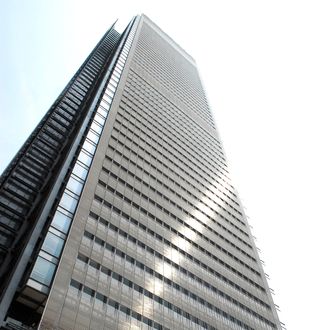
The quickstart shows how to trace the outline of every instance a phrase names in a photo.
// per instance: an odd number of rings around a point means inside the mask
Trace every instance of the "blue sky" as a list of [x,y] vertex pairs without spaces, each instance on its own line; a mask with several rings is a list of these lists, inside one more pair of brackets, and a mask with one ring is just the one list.
[[245,205],[266,265],[266,271],[271,277],[270,286],[276,290],[275,301],[282,309],[280,316],[290,330],[325,329],[328,306],[326,298],[330,293],[328,256],[329,206],[330,166],[329,148],[330,134],[329,126],[330,54],[329,38],[330,24],[330,9],[327,1],[206,1],[201,2],[187,1],[92,1],[13,0],[0,2],[0,170],[2,171],[96,43],[117,17],[123,26],[137,13],[144,12],[197,60],[231,167],[234,180]]

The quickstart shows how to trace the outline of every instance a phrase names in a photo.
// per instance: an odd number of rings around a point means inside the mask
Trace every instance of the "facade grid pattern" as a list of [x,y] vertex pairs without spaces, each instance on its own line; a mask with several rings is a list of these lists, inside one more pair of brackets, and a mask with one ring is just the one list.
[[224,153],[194,60],[147,17],[142,15],[132,21],[120,38],[108,77],[102,75],[103,86],[93,101],[95,109],[88,132],[80,142],[82,146],[73,164],[51,221],[25,284],[28,289],[18,302],[24,305],[28,294],[33,302],[42,296],[44,303],[41,309],[34,307],[39,316],[38,324],[40,329],[245,329],[282,329],[258,254],[240,200],[232,183]]

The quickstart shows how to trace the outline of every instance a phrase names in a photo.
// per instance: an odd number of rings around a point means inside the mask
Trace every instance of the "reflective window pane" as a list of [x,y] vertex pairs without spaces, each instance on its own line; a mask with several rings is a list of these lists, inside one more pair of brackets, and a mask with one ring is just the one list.
[[86,140],[83,145],[83,149],[84,149],[90,153],[90,154],[94,154],[96,149],[96,146],[87,140]]
[[67,189],[73,192],[78,195],[80,195],[81,192],[83,187],[83,183],[77,180],[71,176],[67,184]]
[[43,244],[42,249],[43,250],[54,256],[59,257],[61,253],[64,244],[64,240],[50,232],[48,232],[46,236],[45,240]]
[[101,107],[99,107],[97,111],[99,114],[106,118],[107,116],[107,111],[106,111]]
[[55,271],[55,265],[48,261],[40,257],[38,257],[31,274],[31,278],[39,282],[48,286],[50,285],[53,275]]
[[102,127],[98,125],[93,121],[91,127],[95,132],[100,134],[102,131]]
[[76,199],[71,196],[67,195],[69,194],[64,193],[62,197],[60,202],[60,206],[61,206],[67,210],[68,211],[72,213],[74,213],[75,210],[78,202]]
[[107,93],[113,98],[114,94],[114,92],[109,89],[107,89]]
[[106,102],[103,100],[102,100],[100,104],[101,106],[107,110],[110,108],[110,104]]
[[103,100],[110,104],[111,104],[112,100],[113,99],[106,94],[103,95]]
[[110,84],[111,85],[108,85],[107,89],[113,92],[113,94],[116,90],[115,86],[114,86]]
[[96,114],[94,118],[94,120],[98,123],[103,126],[105,122],[105,119],[98,114]]
[[92,156],[85,154],[87,153],[81,152],[80,153],[78,159],[78,160],[84,164],[89,167],[90,163],[91,165],[92,160]]
[[61,231],[65,233],[67,233],[68,232],[71,221],[71,220],[69,217],[58,211],[56,211],[52,222],[52,226]]
[[117,81],[119,81],[120,76],[120,72],[118,68],[115,68],[115,69],[112,76],[115,80],[118,79]]
[[88,172],[88,169],[87,169],[80,164],[78,163],[76,163],[73,170],[73,174],[74,174],[83,180],[85,180],[86,177]]
[[116,88],[118,84],[116,80],[115,81],[114,77],[111,77],[110,81],[111,85],[109,85],[113,87]]
[[99,140],[99,135],[98,135],[95,133],[91,131],[89,131],[87,135],[87,138],[93,142],[97,144]]

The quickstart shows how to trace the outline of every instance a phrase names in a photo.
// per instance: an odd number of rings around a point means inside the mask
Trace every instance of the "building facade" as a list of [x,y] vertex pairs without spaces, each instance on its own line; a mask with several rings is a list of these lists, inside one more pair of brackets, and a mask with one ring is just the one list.
[[281,325],[241,203],[231,182],[224,153],[194,59],[143,14],[133,19],[122,34],[110,28],[42,120],[5,171],[0,182],[0,290],[0,320],[4,328],[79,329],[281,329]]

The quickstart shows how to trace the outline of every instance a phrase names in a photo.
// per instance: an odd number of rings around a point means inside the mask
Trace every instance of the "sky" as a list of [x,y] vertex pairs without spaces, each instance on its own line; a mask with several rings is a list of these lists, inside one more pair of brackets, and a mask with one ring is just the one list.
[[330,3],[326,1],[265,1],[171,1],[127,1],[1,0],[0,5],[0,170],[2,172],[19,148],[106,30],[118,18],[119,27],[126,25],[135,14],[145,13],[190,54],[196,59],[226,152],[234,183],[244,204],[261,252],[260,258],[266,262],[265,270],[270,276],[269,286],[275,290],[274,301],[281,308],[280,318],[290,330],[324,329],[328,327],[328,298],[330,294],[329,238],[329,210],[330,165],[329,146],[330,138],[329,121],[330,99]]

